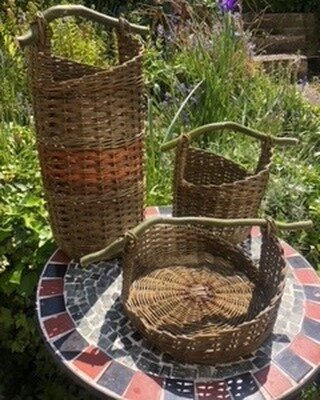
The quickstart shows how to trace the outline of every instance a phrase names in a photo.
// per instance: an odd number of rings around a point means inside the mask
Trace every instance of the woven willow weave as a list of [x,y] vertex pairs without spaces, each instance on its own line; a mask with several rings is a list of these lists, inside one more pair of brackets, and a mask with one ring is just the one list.
[[127,31],[128,25],[124,20],[117,31],[119,64],[111,68],[100,68],[86,65],[52,55],[50,47],[51,32],[44,19],[38,18],[39,30],[39,40],[29,47],[27,51],[39,156],[45,193],[53,235],[58,245],[72,258],[77,258],[104,246],[120,236],[128,229],[136,225],[143,219],[144,201],[144,162],[143,158],[144,146],[144,107],[142,65],[142,48],[138,40]]
[[[256,217],[266,190],[269,177],[269,171],[272,154],[272,146],[270,140],[261,141],[261,152],[257,167],[253,173],[248,171],[236,163],[217,154],[191,146],[189,138],[184,134],[177,145],[173,189],[173,215],[178,217],[187,216],[202,216],[218,218],[252,218]],[[224,228],[217,230],[230,241],[234,243],[239,243],[246,239],[249,233],[249,228],[238,227],[236,228]]]
[[175,226],[161,224],[153,226],[127,245],[123,257],[123,287],[122,298],[126,313],[139,331],[162,351],[183,362],[210,364],[232,361],[253,351],[266,339],[271,332],[276,318],[284,287],[286,267],[279,241],[269,229],[263,229],[261,253],[259,265],[255,265],[245,252],[238,247],[217,236],[212,230],[185,225]]

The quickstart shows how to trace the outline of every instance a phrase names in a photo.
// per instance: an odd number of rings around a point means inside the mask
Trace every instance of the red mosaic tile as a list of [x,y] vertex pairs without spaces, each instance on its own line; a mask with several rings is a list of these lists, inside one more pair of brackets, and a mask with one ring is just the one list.
[[58,249],[50,261],[53,262],[57,262],[65,264],[67,264],[71,261],[70,257],[69,257],[60,249]]
[[159,216],[160,214],[158,207],[150,207],[146,208],[146,209],[144,213],[145,218],[149,218]]
[[261,227],[256,226],[252,227],[251,231],[251,235],[254,239],[254,237],[259,237],[261,234],[260,228]]
[[202,383],[200,382],[196,384],[196,388],[197,400],[226,400],[231,399],[231,396],[228,388],[226,383],[223,381],[219,381],[221,382],[204,382]]
[[83,353],[73,361],[74,366],[80,370],[85,374],[91,378],[94,379],[103,371],[110,362],[110,358],[104,353],[97,348],[93,346],[89,346]]
[[282,373],[280,369],[272,364],[267,367],[261,370],[254,375],[256,379],[260,384],[264,390],[272,396],[272,398],[277,399],[279,398],[288,391],[293,388],[293,384],[292,384],[287,376]]
[[133,377],[124,395],[124,399],[129,400],[146,400],[144,399],[160,400],[162,392],[163,380],[159,378],[154,378],[147,375],[141,372],[137,372]]
[[48,319],[43,322],[44,326],[45,329],[49,338],[51,338],[61,334],[70,330],[74,328],[74,324],[68,313],[64,313],[57,316]]
[[319,320],[320,322],[320,305],[319,303],[315,303],[310,301],[306,301],[305,304],[305,316],[306,316],[312,319]]
[[302,269],[296,269],[294,270],[294,274],[297,279],[302,285],[315,284],[320,284],[320,282],[319,278],[317,274],[313,269],[309,268],[304,268]]
[[301,334],[297,336],[296,336],[294,340],[290,346],[290,349],[294,351],[297,354],[306,360],[316,365],[320,364],[320,344],[313,341],[307,337]]
[[289,257],[295,255],[297,255],[298,254],[296,250],[287,244],[286,242],[282,241],[281,240],[281,244],[284,251],[284,255],[285,257]]
[[63,279],[52,279],[48,280],[44,279],[41,282],[40,290],[39,293],[40,297],[45,296],[49,296],[53,295],[62,294],[63,292]]

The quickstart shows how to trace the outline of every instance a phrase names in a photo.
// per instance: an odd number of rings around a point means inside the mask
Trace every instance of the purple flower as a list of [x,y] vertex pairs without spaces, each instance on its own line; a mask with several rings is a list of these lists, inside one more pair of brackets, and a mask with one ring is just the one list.
[[230,12],[232,13],[236,11],[238,7],[238,0],[220,0],[219,3],[220,7],[223,12]]

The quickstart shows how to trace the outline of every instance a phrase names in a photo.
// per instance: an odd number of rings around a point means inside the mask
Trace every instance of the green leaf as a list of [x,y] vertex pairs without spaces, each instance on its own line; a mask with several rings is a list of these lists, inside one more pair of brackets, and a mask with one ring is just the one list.
[[171,140],[171,136],[174,125],[183,110],[185,106],[189,100],[193,95],[197,89],[201,86],[204,80],[201,80],[190,92],[183,102],[182,103],[174,117],[171,122],[168,128],[164,138],[163,143],[166,143],[170,138]]
[[19,290],[24,296],[29,297],[35,290],[37,283],[38,279],[38,275],[33,271],[31,271],[26,274],[23,275],[20,285]]
[[19,264],[18,267],[16,267],[12,273],[9,279],[9,282],[16,285],[19,285],[21,281],[22,272],[24,267],[23,264]]
[[0,228],[0,243],[7,239],[8,238],[12,236],[12,229],[8,228]]

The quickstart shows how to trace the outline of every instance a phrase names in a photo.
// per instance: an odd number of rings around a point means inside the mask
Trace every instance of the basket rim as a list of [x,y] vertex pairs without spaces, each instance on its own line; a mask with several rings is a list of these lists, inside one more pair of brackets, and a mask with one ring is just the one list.
[[92,78],[98,78],[104,75],[111,75],[119,71],[124,70],[130,67],[130,65],[135,63],[142,58],[144,51],[143,45],[139,41],[139,50],[138,54],[126,61],[118,65],[112,66],[107,69],[99,67],[96,67],[92,65],[71,60],[65,57],[60,57],[46,54],[42,51],[39,51],[39,55],[44,59],[53,59],[59,60],[66,61],[70,63],[76,63],[85,67],[97,68],[97,71],[89,75],[85,75],[78,78],[74,78],[68,79],[62,81],[58,81],[51,79],[46,81],[44,85],[42,80],[38,81],[37,82],[38,87],[46,86],[46,90],[51,89],[55,90],[56,89],[66,85],[66,83],[71,86],[76,86],[87,80],[88,81],[92,80]]

